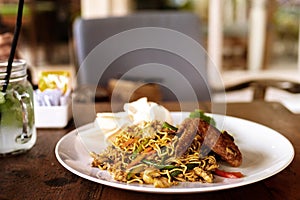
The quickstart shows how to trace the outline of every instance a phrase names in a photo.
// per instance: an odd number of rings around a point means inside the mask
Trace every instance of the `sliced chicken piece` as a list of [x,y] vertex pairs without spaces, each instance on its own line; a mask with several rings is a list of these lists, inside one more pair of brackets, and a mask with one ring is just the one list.
[[[242,155],[238,147],[234,142],[233,137],[229,135],[226,131],[222,133],[217,129],[213,126],[206,122],[198,118],[186,118],[180,126],[177,133],[181,135],[178,142],[176,146],[175,152],[176,156],[180,156],[184,154],[190,146],[195,139],[196,138],[203,145],[201,149],[205,149],[209,148],[218,155],[220,156],[220,158],[230,164],[231,166],[236,167],[240,166],[242,162]],[[195,137],[198,135],[199,137]]]

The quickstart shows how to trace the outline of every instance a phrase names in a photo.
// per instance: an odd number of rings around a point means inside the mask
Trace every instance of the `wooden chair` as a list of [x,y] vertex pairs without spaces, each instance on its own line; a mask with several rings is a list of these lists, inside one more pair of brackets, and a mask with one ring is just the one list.
[[[86,68],[79,74],[78,81],[79,84],[97,85],[103,88],[107,88],[108,84],[111,79],[117,79],[133,67],[139,65],[151,62],[161,63],[168,66],[174,67],[178,72],[183,74],[190,82],[197,95],[198,101],[211,101],[210,92],[230,92],[250,88],[254,89],[253,100],[264,100],[267,88],[271,87],[284,90],[293,93],[300,93],[300,84],[296,82],[286,80],[266,79],[258,79],[248,80],[220,90],[212,88],[206,84],[208,80],[206,72],[201,79],[195,73],[186,61],[162,51],[155,51],[151,49],[143,49],[143,51],[132,51],[114,61],[105,71],[100,81],[98,75],[101,67],[101,55],[99,55],[99,65]],[[74,22],[73,31],[75,46],[75,53],[77,60],[78,69],[91,51],[99,44],[108,38],[114,35],[122,32],[128,30],[141,27],[160,27],[175,30],[185,34],[202,45],[202,31],[201,22],[196,14],[185,12],[142,12],[119,17],[111,17],[92,19],[85,19],[79,18]],[[132,77],[133,80],[141,81],[157,79],[161,75],[149,70],[141,76]],[[175,96],[165,88],[162,88],[162,101],[176,100]],[[162,82],[169,84],[174,83],[180,86],[180,81],[173,80],[171,76],[163,76]],[[180,88],[180,92],[184,93],[186,89],[184,85]],[[203,60],[207,59],[200,51],[199,55]],[[188,96],[184,100],[190,100]],[[205,68],[205,63],[202,68]]]
[[[251,79],[253,80],[249,80],[230,86],[226,87],[225,90],[227,92],[231,92],[249,88],[253,89],[253,95],[252,100],[265,100],[266,96],[266,92],[268,88],[273,88],[289,92],[289,93],[296,94],[300,93],[300,82],[290,81],[292,80],[276,79]],[[214,91],[217,92],[219,91]]]

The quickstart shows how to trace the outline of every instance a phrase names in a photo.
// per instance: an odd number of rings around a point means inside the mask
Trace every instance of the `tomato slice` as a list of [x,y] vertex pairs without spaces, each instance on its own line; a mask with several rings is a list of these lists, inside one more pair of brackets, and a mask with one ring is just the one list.
[[222,177],[227,178],[241,178],[245,176],[240,172],[229,172],[218,169],[215,169],[215,174]]

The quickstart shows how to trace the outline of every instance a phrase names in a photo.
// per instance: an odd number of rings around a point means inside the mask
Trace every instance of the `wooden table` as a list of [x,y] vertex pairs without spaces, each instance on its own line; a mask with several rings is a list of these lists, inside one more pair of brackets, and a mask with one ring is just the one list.
[[[299,155],[300,147],[300,115],[296,115],[287,110],[285,107],[278,103],[255,102],[253,103],[235,103],[227,105],[227,114],[233,116],[244,118],[257,122],[270,127],[278,131],[288,138],[293,143],[296,154],[292,163],[280,173],[262,181],[245,186],[219,191],[203,193],[187,194],[158,194],[142,193],[113,188],[86,180],[78,176],[71,173],[58,163],[54,153],[54,149],[56,144],[62,136],[74,129],[74,124],[70,123],[65,129],[39,129],[37,143],[29,152],[17,156],[0,158],[0,199],[87,199],[106,199],[110,200],[125,199],[131,200],[140,199],[153,200],[158,199],[162,200],[177,199],[212,199],[216,200],[221,199],[288,199],[300,199],[300,159]],[[109,111],[110,108],[108,104],[97,104],[96,109],[99,111]],[[171,110],[176,110],[179,108],[173,103],[166,103],[165,106]],[[206,111],[210,111],[210,107],[208,103],[200,103],[200,107]]]

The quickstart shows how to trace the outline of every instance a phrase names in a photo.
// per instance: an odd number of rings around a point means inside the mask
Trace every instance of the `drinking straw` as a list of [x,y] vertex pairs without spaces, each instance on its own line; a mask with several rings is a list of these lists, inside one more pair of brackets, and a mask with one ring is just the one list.
[[12,69],[12,63],[15,56],[16,48],[18,40],[21,27],[22,23],[22,16],[23,10],[24,0],[19,0],[17,16],[16,23],[16,27],[15,27],[13,39],[11,48],[10,53],[8,60],[8,64],[7,66],[5,80],[5,84],[3,85],[2,92],[5,93],[8,86]]

